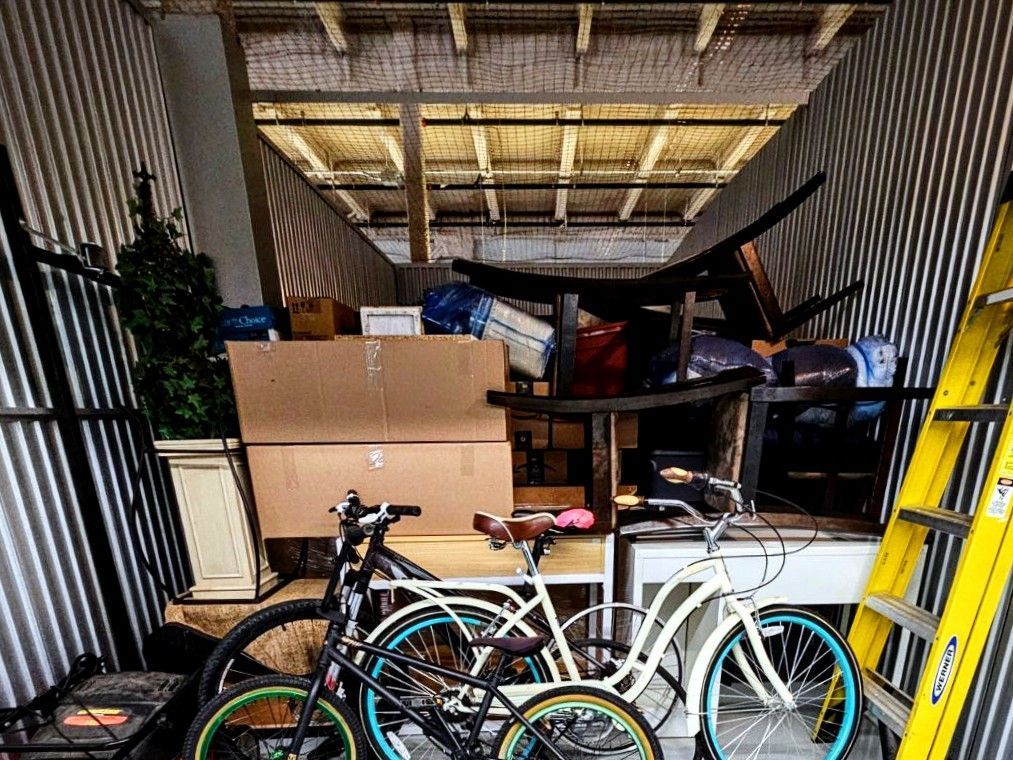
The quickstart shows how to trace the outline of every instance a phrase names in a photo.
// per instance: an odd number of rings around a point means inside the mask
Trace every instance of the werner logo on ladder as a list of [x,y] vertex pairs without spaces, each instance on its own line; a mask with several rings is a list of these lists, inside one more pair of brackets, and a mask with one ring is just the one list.
[[[1013,180],[1011,176],[965,310],[906,473],[867,588],[849,637],[861,668],[868,710],[901,738],[897,760],[941,760],[945,759],[1013,562],[1013,531],[1010,527],[1010,504],[1013,499],[1013,418],[1009,404],[982,404],[983,396],[994,369],[1000,349],[1013,324]],[[938,617],[904,598],[922,546],[930,531],[940,532],[964,541],[958,565],[942,614]],[[941,504],[970,429],[977,424],[1003,425],[983,488],[973,513]],[[931,643],[926,666],[914,695],[905,694],[877,670],[892,627],[899,626]]]

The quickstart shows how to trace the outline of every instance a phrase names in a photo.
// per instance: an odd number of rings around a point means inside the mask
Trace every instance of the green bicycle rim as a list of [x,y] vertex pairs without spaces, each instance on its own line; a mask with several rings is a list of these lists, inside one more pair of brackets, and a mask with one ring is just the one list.
[[[227,718],[237,710],[264,697],[292,697],[305,699],[308,695],[305,691],[293,687],[269,686],[242,693],[218,710],[202,731],[197,744],[196,760],[207,760],[207,754],[210,749],[209,742]],[[345,720],[325,700],[319,700],[316,706],[331,718],[342,740],[346,760],[357,760],[350,737],[350,730]]]

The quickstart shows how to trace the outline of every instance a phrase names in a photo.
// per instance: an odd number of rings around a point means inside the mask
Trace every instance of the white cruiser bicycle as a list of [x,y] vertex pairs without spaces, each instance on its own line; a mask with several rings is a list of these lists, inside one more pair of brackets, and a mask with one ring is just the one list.
[[[591,680],[577,662],[527,543],[551,528],[555,519],[546,513],[511,519],[476,512],[475,528],[488,535],[492,546],[512,545],[526,562],[526,581],[534,591],[527,600],[505,585],[444,581],[393,581],[390,586],[423,597],[386,620],[368,636],[369,643],[480,673],[492,652],[468,648],[466,641],[479,636],[537,636],[526,618],[540,610],[553,638],[542,652],[520,663],[529,676],[502,689],[513,700],[525,700],[563,681],[580,681],[606,689],[640,705],[660,669],[676,633],[693,611],[711,601],[720,602],[719,624],[705,639],[684,687],[675,690],[684,703],[689,734],[697,737],[698,747],[717,760],[764,757],[776,753],[815,760],[840,760],[848,755],[860,728],[863,700],[858,666],[848,644],[830,624],[810,611],[786,605],[783,599],[748,600],[737,596],[717,543],[728,528],[753,512],[753,505],[744,503],[737,483],[673,468],[662,472],[669,480],[727,496],[735,508],[710,519],[685,502],[626,496],[615,497],[619,505],[678,508],[693,516],[705,539],[708,558],[684,567],[662,586],[629,644],[607,648],[615,667]],[[383,760],[406,760],[398,734],[406,725],[366,688],[360,694],[360,712],[371,744]],[[368,662],[367,670],[407,702],[439,698],[440,687],[388,661]],[[661,609],[680,583],[700,583],[659,628]],[[462,595],[475,593],[499,595],[502,604]],[[421,747],[411,753],[412,760],[430,755]]]

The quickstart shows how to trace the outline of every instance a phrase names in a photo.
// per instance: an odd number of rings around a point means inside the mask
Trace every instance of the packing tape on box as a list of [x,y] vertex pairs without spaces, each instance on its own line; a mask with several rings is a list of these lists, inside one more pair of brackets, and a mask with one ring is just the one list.
[[385,455],[382,447],[374,447],[367,452],[367,469],[371,471],[384,468],[385,464]]
[[471,378],[474,374],[472,362],[472,352],[468,343],[461,343],[456,351],[458,359],[457,364],[457,370],[459,375]]
[[281,451],[283,473],[286,487],[290,491],[296,491],[299,487],[299,481],[295,459],[294,451],[289,447],[283,447]]
[[364,344],[365,364],[366,368],[367,380],[369,387],[377,389],[381,388],[383,384],[381,354],[381,343],[378,341],[366,341]]
[[472,477],[475,472],[475,452],[473,447],[469,446],[464,446],[461,450],[460,474],[465,477]]

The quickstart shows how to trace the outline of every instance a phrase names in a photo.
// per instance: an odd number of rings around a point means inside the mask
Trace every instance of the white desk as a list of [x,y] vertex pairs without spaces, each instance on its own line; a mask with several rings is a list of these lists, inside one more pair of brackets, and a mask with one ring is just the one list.
[[[814,542],[799,553],[786,556],[784,569],[774,581],[757,592],[757,597],[784,596],[794,605],[833,605],[854,604],[860,600],[880,544],[879,537],[837,535],[821,533]],[[707,557],[704,541],[697,535],[691,538],[620,540],[621,597],[638,605],[645,604],[645,586],[663,584],[684,566]],[[737,589],[747,590],[757,585],[762,581],[764,561],[760,544],[741,531],[731,529],[721,541],[721,553],[726,558],[728,570]],[[767,531],[754,529],[770,556],[768,579],[781,567],[781,544]],[[804,545],[812,531],[782,528],[786,551],[794,551]]]
[[[797,605],[852,605],[860,601],[880,545],[880,538],[861,535],[821,533],[811,545],[784,558],[785,566],[776,579],[755,593],[755,598],[786,597],[789,603]],[[620,539],[618,543],[619,599],[643,606],[649,606],[659,588],[682,567],[707,557],[705,545],[698,532],[693,537]],[[746,591],[758,585],[763,577],[764,561],[760,544],[742,531],[731,528],[721,542],[721,551],[736,590]],[[684,653],[684,681],[706,637],[717,624],[717,605],[712,603],[694,612],[680,631],[677,642]],[[768,529],[754,529],[769,554],[768,581],[781,566],[782,546]],[[804,529],[781,529],[786,551],[799,550],[813,533]],[[681,710],[677,710],[659,733],[664,736],[686,736],[685,720]],[[696,585],[687,584],[671,596],[662,612],[668,618]]]

